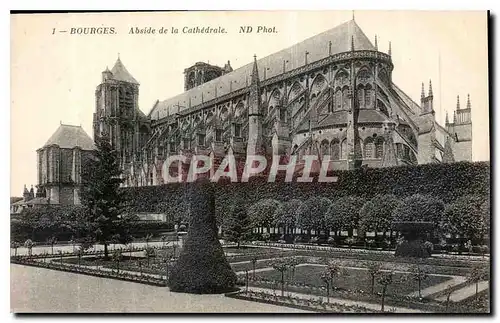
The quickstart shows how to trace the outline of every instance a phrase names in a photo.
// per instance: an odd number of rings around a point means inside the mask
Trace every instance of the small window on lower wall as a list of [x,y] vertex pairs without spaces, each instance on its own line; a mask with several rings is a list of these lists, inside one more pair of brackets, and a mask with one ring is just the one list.
[[205,134],[198,134],[198,145],[201,146],[205,146]]
[[223,129],[215,129],[215,141],[218,142],[222,142],[223,133]]
[[237,137],[241,137],[241,124],[234,123],[236,124],[233,125],[234,131],[234,136]]

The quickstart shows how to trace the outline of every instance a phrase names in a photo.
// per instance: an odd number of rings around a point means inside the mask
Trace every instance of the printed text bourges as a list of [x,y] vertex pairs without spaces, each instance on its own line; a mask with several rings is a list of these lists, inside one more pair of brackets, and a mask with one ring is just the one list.
[[[185,26],[180,28],[174,27],[164,27],[156,28],[150,26],[146,27],[128,27],[128,34],[135,35],[177,34],[224,34],[228,33],[226,28],[219,26],[191,26],[193,27]],[[52,34],[61,33],[68,33],[72,35],[111,35],[118,34],[116,27],[72,27],[68,29],[60,29],[52,28]],[[253,33],[262,34],[277,33],[277,30],[275,26],[238,26],[238,33],[243,34],[249,34]]]

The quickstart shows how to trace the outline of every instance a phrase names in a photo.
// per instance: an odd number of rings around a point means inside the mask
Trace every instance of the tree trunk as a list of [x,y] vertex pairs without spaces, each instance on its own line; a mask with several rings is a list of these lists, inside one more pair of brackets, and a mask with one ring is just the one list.
[[281,295],[283,298],[284,294],[284,271],[282,271],[281,274]]
[[348,230],[348,237],[352,237],[353,235],[353,229],[351,228],[349,229]]
[[374,294],[375,276],[373,275],[372,274],[371,285],[371,294]]
[[237,245],[237,249],[241,248],[240,247],[240,242],[238,239]]
[[381,306],[381,311],[384,312],[384,306],[385,296],[386,290],[386,286],[384,286],[382,291]]
[[479,281],[477,281],[475,285],[475,296],[477,300],[478,297],[478,285]]
[[421,279],[418,279],[418,288],[419,298],[422,298],[421,291]]
[[329,304],[329,293],[330,287],[329,289],[329,285],[327,282],[326,286],[327,296],[327,301]]
[[104,243],[104,260],[107,260],[105,261],[109,260],[109,254],[108,247],[107,243]]

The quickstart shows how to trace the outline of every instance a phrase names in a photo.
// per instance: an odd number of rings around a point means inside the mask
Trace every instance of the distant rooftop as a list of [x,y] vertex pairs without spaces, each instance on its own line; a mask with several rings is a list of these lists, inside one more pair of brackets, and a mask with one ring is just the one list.
[[118,58],[114,66],[111,71],[112,75],[112,77],[111,78],[115,80],[120,81],[136,84],[138,85],[139,84],[137,80],[130,74],[121,61],[119,57]]
[[85,132],[81,126],[78,126],[61,124],[55,132],[48,140],[45,144],[44,147],[52,145],[57,145],[61,148],[71,149],[79,146],[82,150],[94,150],[95,146],[93,141],[89,135]]

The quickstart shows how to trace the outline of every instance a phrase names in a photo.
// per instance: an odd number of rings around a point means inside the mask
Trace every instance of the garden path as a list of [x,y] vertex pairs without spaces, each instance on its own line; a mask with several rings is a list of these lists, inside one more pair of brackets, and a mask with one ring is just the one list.
[[[428,287],[422,290],[421,291],[421,295],[422,297],[426,297],[435,293],[439,292],[448,288],[448,287],[452,287],[465,282],[468,278],[461,276],[449,276],[451,279],[447,281],[431,286]],[[416,291],[411,293],[407,296],[418,297],[418,291]]]
[[[452,293],[450,297],[450,301],[454,302],[458,302],[468,298],[476,294],[475,284],[474,283],[472,284],[464,287],[457,290],[453,292]],[[480,292],[489,288],[489,282],[487,281],[480,281],[478,284],[478,292]],[[448,296],[444,295],[442,296],[437,298],[438,301],[446,301],[447,297]]]
[[169,312],[174,313],[203,313],[207,312],[258,313],[264,312],[287,313],[308,312],[298,309],[229,298],[222,294],[214,295],[200,295],[170,292],[167,287],[159,287],[116,280],[32,267],[10,264],[11,279],[10,306],[12,312],[21,313],[31,313],[35,312],[48,313],[148,313],[154,312],[159,313]]

